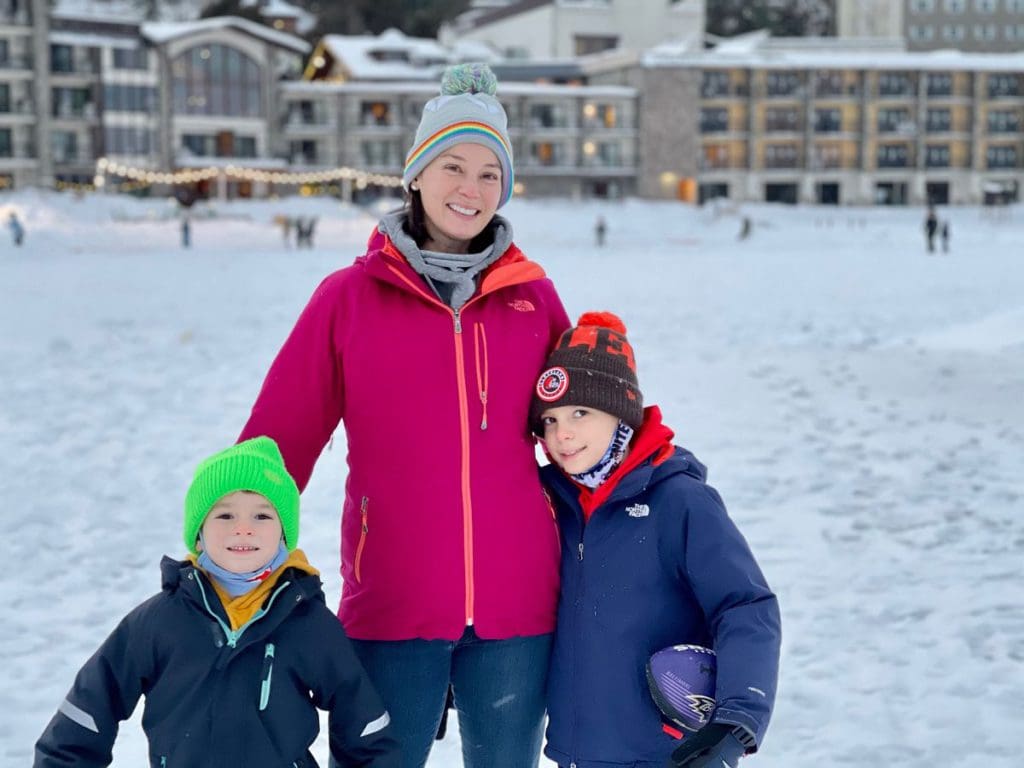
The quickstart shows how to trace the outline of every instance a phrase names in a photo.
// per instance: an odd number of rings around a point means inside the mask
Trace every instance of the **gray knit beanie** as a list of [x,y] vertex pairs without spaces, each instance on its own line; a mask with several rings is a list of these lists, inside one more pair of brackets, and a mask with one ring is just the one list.
[[407,156],[402,185],[408,190],[410,183],[442,152],[460,143],[475,143],[491,149],[497,157],[502,168],[502,194],[498,204],[499,209],[511,198],[513,191],[513,151],[507,128],[507,116],[501,104],[494,95],[497,89],[497,78],[486,64],[476,63],[452,66],[445,71],[441,85],[441,95],[432,99],[425,105],[414,143]]

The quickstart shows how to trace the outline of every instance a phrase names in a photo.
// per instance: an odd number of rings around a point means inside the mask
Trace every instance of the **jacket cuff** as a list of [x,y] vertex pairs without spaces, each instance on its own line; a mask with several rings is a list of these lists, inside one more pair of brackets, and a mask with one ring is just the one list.
[[744,713],[735,710],[717,709],[712,718],[712,722],[733,726],[732,733],[745,748],[748,754],[756,752],[758,748],[757,725],[752,719]]

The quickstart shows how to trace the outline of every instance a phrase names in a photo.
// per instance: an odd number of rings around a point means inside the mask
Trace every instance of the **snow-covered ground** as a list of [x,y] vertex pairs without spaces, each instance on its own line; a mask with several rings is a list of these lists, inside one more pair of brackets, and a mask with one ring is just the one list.
[[[920,210],[752,207],[737,211],[635,202],[513,201],[507,208],[521,246],[553,275],[571,313],[608,308],[621,314],[630,330],[647,401],[661,404],[680,441],[702,458],[780,597],[785,637],[778,706],[763,750],[750,767],[1019,768],[1024,650],[1024,210],[942,209],[953,225],[952,252],[928,256],[923,249]],[[0,487],[6,537],[0,629],[0,765],[27,765],[32,746],[82,663],[127,610],[158,589],[159,556],[180,553],[181,502],[196,461],[234,440],[276,350],[319,278],[358,255],[375,219],[323,199],[216,205],[193,222],[194,248],[183,251],[168,202],[23,194],[0,198],[0,224],[16,209],[27,224],[27,244],[16,250],[0,230]],[[304,498],[302,546],[324,573],[329,602],[339,595],[337,532],[345,467],[341,439],[322,458]],[[302,211],[320,216],[315,250],[286,250],[272,216]],[[142,766],[147,758],[136,711],[115,752],[119,766]],[[431,768],[461,765],[457,736],[451,733],[431,757]],[[599,212],[609,221],[609,245],[593,248],[592,225]],[[741,213],[753,219],[753,236],[737,240]]]

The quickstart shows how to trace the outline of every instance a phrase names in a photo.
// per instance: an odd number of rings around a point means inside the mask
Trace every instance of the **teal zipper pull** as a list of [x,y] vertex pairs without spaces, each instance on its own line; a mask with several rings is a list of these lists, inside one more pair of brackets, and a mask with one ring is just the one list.
[[261,677],[261,684],[259,710],[264,711],[268,705],[271,688],[271,682],[275,647],[273,643],[266,643],[263,666]]

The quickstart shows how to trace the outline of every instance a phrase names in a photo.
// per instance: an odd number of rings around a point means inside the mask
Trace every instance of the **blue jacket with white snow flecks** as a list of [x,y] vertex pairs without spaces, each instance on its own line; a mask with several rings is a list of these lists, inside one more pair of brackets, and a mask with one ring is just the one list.
[[549,721],[545,753],[559,764],[579,768],[607,768],[614,765],[662,768],[679,742],[662,730],[662,718],[649,693],[644,667],[653,653],[672,644],[697,644],[714,648],[717,658],[716,708],[711,721],[742,727],[751,752],[762,742],[774,703],[781,635],[778,604],[742,535],[730,519],[717,492],[705,483],[705,469],[691,453],[671,445],[672,433],[662,422],[657,407],[645,409],[645,420],[623,465],[596,491],[584,490],[553,465],[542,468],[542,476],[551,493],[562,537],[561,588],[556,633],[548,685]]
[[119,723],[129,717],[142,695],[146,699],[142,725],[149,742],[150,766],[162,768],[307,768],[317,765],[308,749],[319,732],[318,708],[329,711],[331,756],[342,765],[393,768],[399,765],[397,746],[386,713],[336,616],[326,607],[319,577],[286,565],[264,606],[250,622],[235,631],[205,574],[190,563],[164,558],[161,564],[164,590],[130,612],[80,671],[72,687],[36,745],[34,768],[97,768],[110,765]]

